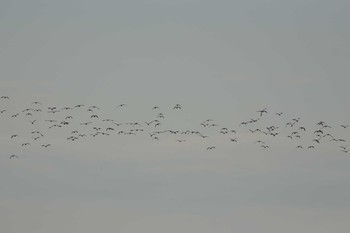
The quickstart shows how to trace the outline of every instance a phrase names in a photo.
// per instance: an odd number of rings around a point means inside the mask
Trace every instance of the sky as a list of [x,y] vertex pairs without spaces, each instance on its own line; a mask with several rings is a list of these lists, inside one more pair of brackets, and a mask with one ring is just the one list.
[[[328,1],[324,0],[230,0],[136,0],[130,1],[54,0],[1,0],[0,5],[0,96],[9,96],[10,100],[0,99],[0,110],[6,110],[0,117],[0,229],[5,232],[67,232],[86,233],[99,231],[128,233],[135,232],[262,232],[346,232],[350,225],[346,216],[350,216],[350,154],[341,152],[338,144],[323,143],[315,150],[296,150],[299,141],[288,139],[285,123],[300,116],[300,126],[305,126],[309,133],[302,145],[309,146],[318,121],[326,121],[332,128],[328,131],[350,141],[350,128],[342,129],[340,125],[350,124],[349,92],[350,36],[350,2],[343,0]],[[165,118],[161,129],[200,130],[209,135],[208,140],[189,135],[162,135],[159,141],[152,140],[147,133],[130,136],[91,137],[71,143],[64,138],[72,131],[71,125],[64,129],[48,129],[46,112],[28,118],[20,111],[33,105],[33,101],[41,101],[43,110],[49,106],[72,107],[77,104],[100,107],[96,115],[113,118],[117,122],[143,122],[155,119],[157,113],[162,112]],[[274,124],[279,126],[280,137],[266,139],[270,147],[266,151],[254,143],[260,136],[249,132],[250,127],[238,126],[241,122],[260,117],[257,111],[265,108],[268,110],[254,127],[263,127]],[[219,126],[237,130],[238,143],[230,143],[227,135],[220,135],[216,128],[205,129],[199,124],[207,119],[213,119]],[[53,144],[47,149],[33,143],[28,147],[22,147],[21,143],[32,140],[29,132],[38,129],[46,135],[41,142]],[[72,124],[92,120],[85,108],[74,110]],[[64,118],[68,113],[56,113],[57,118]],[[12,134],[20,134],[19,139],[10,139]],[[8,159],[11,154],[19,155],[18,159]],[[187,142],[179,143],[174,140],[186,138]],[[172,109],[177,104],[181,104],[181,110]],[[152,106],[160,106],[159,111],[152,110]],[[281,117],[275,116],[276,112],[284,112]],[[16,119],[11,114],[22,113]],[[215,150],[205,150],[210,146],[215,146]],[[33,125],[28,122],[34,119],[38,121]],[[116,107],[124,103],[128,105],[121,108]]]

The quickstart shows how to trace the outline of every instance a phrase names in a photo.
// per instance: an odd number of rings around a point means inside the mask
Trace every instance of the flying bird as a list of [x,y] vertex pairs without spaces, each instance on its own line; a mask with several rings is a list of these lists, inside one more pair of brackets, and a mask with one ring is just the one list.
[[116,107],[118,108],[123,107],[127,105],[125,104],[121,104]]
[[13,154],[13,155],[10,156],[9,159],[18,158],[20,158],[18,156]]
[[267,108],[265,108],[263,109],[258,111],[256,111],[260,113],[260,117],[264,114],[262,113],[267,113]]

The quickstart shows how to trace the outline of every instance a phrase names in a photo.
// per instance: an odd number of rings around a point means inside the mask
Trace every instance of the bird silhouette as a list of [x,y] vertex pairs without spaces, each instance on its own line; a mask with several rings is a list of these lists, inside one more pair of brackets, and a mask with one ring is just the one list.
[[260,113],[260,117],[264,114],[262,113],[267,113],[267,108],[265,108],[263,109],[258,111],[256,111]]
[[127,105],[125,104],[121,104],[116,107],[118,108],[123,107]]
[[18,156],[13,154],[13,155],[10,156],[9,159],[18,158],[20,158]]

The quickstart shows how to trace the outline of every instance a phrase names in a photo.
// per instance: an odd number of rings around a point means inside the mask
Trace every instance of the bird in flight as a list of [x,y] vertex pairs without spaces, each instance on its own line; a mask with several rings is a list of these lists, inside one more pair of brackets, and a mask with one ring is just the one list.
[[9,159],[18,158],[20,158],[18,156],[13,154],[13,155],[10,156]]
[[80,123],[80,125],[87,125],[93,123],[91,122],[83,122],[85,123]]
[[125,104],[121,104],[116,107],[118,108],[123,107],[127,105]]
[[174,109],[181,109],[181,105],[180,104],[176,104],[173,108]]
[[265,108],[263,109],[258,111],[256,111],[260,113],[260,117],[261,117],[263,113],[267,113],[267,108]]
[[83,107],[85,105],[80,104],[75,106],[74,107],[74,108]]

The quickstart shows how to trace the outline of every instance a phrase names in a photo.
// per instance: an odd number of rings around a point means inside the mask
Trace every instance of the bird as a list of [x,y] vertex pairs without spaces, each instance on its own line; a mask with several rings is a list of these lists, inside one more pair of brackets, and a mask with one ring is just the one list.
[[249,123],[254,123],[258,121],[259,120],[261,119],[259,118],[255,119],[250,119]]
[[207,150],[217,149],[216,148],[215,146],[211,146],[206,148],[208,149]]
[[53,123],[51,122],[57,122],[57,120],[45,120],[45,121]]
[[116,107],[118,108],[123,107],[127,105],[125,104],[121,104]]
[[1,99],[9,99],[9,97],[7,96],[1,96]]
[[291,127],[295,126],[294,125],[294,123],[290,122],[286,123],[286,124],[285,128],[286,127],[289,125]]
[[237,138],[230,138],[230,141],[233,142],[237,142]]
[[174,109],[181,109],[181,105],[180,104],[176,104],[173,108]]
[[265,144],[266,143],[260,140],[254,142],[257,143]]
[[325,123],[324,121],[321,121],[316,124],[319,125],[323,126]]
[[267,108],[265,108],[263,109],[258,111],[256,111],[260,113],[260,117],[264,114],[262,113],[267,113]]
[[113,119],[105,119],[101,120],[104,122],[115,121]]
[[82,122],[84,123],[80,123],[80,125],[87,125],[93,123],[91,122]]
[[280,116],[284,113],[282,112],[278,112],[280,113],[276,113],[276,115]]
[[74,108],[84,107],[83,106],[85,105],[79,104],[77,105],[75,105]]
[[293,118],[292,121],[297,122],[299,122],[300,118],[300,117],[296,118]]
[[316,139],[311,140],[317,143],[319,143],[321,142],[317,139]]
[[12,134],[11,139],[19,136],[16,134],[14,135],[13,136]]
[[10,156],[9,159],[18,158],[20,158],[18,156],[13,154],[13,155]]
[[345,129],[349,127],[349,125],[339,125]]

